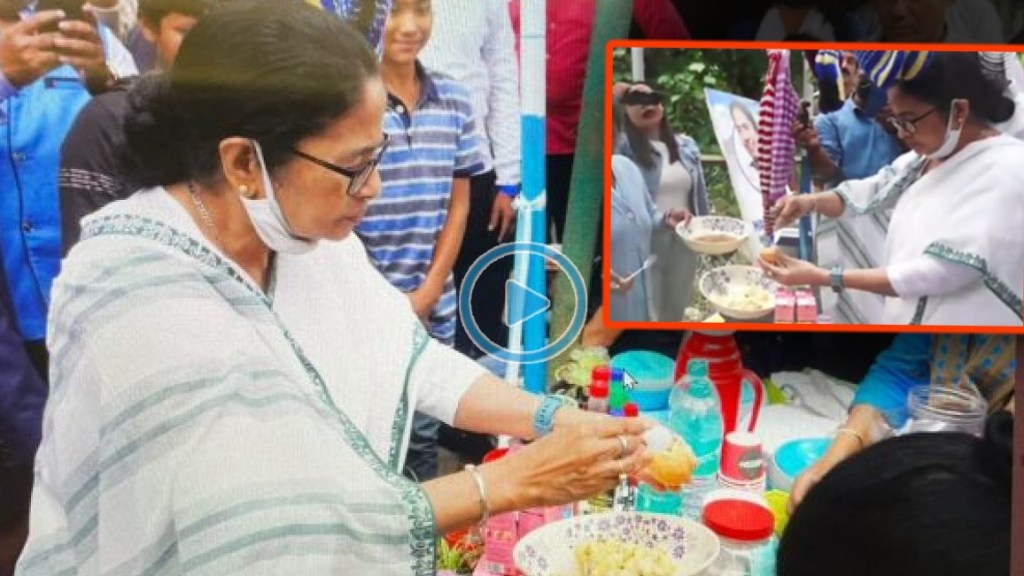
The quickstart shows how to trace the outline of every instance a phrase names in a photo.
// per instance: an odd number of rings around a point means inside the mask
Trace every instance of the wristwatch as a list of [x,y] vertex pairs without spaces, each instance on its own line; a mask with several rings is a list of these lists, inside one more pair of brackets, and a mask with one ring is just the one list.
[[837,265],[832,268],[830,274],[830,286],[835,293],[843,292],[844,286],[843,277],[844,271],[843,267]]
[[569,398],[558,395],[549,395],[544,397],[540,405],[534,415],[533,421],[534,431],[537,438],[544,436],[551,432],[554,426],[554,418],[555,414],[558,410],[571,404],[572,402]]

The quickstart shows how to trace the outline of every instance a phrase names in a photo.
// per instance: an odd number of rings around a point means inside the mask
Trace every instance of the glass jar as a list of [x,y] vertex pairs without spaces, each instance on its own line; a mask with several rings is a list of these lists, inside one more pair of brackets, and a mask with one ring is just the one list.
[[972,387],[953,387],[937,386],[933,384],[913,388],[908,395],[907,403],[909,419],[906,428],[906,433],[926,432],[962,432],[979,437],[983,435],[988,406],[983,397]]
[[708,576],[775,576],[775,554],[778,542],[774,535],[775,518],[767,505],[746,497],[738,498],[709,498],[703,512],[703,523],[719,537],[721,545],[721,552],[715,562],[707,572]]

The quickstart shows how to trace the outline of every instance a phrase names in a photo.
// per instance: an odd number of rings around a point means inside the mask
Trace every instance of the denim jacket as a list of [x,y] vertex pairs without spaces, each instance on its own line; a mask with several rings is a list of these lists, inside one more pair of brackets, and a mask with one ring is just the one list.
[[[710,203],[704,174],[700,160],[700,151],[695,140],[688,136],[677,136],[676,141],[678,146],[681,162],[690,174],[693,182],[693,215],[698,216],[704,216],[710,214]],[[652,197],[655,195],[661,179],[661,162],[657,162],[654,168],[648,168],[637,164],[643,175],[649,191]],[[619,149],[619,153],[635,161],[636,159],[628,140],[623,139]],[[657,149],[654,154],[658,155]]]

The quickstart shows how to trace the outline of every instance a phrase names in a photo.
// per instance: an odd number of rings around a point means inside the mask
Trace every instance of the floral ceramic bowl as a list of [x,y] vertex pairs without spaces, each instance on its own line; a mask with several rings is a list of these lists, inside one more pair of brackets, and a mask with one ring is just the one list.
[[773,314],[775,307],[775,296],[778,286],[775,282],[766,277],[760,268],[752,266],[731,265],[714,269],[704,274],[699,281],[699,291],[723,317],[738,320],[754,320]]
[[678,569],[673,576],[689,576],[700,574],[712,564],[719,554],[720,544],[717,536],[704,526],[688,519],[672,516],[631,512],[617,512],[583,516],[560,521],[546,525],[528,534],[515,546],[514,557],[517,567],[526,576],[576,576],[575,548],[588,542],[615,540],[665,552]]
[[711,255],[722,255],[735,252],[753,232],[752,226],[743,220],[722,216],[702,216],[693,218],[687,223],[681,223],[676,226],[676,233],[682,238],[689,248],[695,252]]

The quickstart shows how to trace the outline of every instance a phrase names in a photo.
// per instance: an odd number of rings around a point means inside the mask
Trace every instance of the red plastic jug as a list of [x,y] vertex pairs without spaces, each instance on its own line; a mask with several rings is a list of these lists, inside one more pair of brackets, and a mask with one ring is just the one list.
[[742,392],[745,385],[751,386],[754,394],[754,400],[746,432],[753,432],[756,428],[758,416],[764,400],[764,385],[761,379],[752,371],[743,367],[741,356],[732,331],[691,331],[684,339],[676,359],[674,380],[678,382],[685,375],[688,362],[692,359],[702,359],[708,362],[710,379],[714,384],[718,393],[723,413],[724,434],[736,431],[744,416],[741,412],[741,405]]

